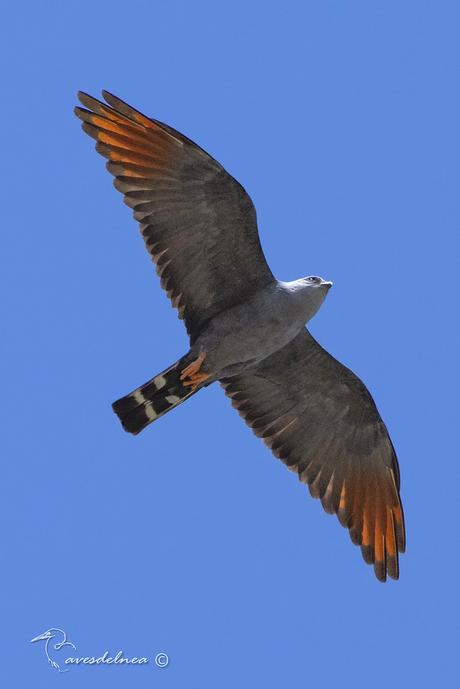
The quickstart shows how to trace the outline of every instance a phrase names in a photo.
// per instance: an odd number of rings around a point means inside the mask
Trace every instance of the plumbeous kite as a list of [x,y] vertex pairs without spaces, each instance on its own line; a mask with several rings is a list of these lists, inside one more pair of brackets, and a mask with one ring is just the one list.
[[332,284],[316,276],[283,283],[274,277],[264,256],[259,239],[254,205],[242,186],[211,156],[174,128],[145,116],[111,94],[103,91],[105,104],[81,92],[78,97],[84,107],[75,109],[85,132],[96,140],[96,150],[108,159],[107,168],[115,178],[114,183],[139,223],[146,247],[156,265],[161,283],[186,326],[190,339],[190,349],[180,360],[112,405],[126,431],[135,434],[209,384],[219,381],[239,414],[280,460],[299,476],[328,513],[336,513],[341,524],[349,529],[352,542],[360,545],[365,562],[373,564],[377,579],[398,578],[398,552],[405,552],[405,535],[397,458],[388,433],[371,396],[361,380],[324,350],[304,327],[321,306]]

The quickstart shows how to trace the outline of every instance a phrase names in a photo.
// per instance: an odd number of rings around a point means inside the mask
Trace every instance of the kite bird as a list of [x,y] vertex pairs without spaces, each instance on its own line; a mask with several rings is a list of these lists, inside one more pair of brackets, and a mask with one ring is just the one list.
[[190,349],[179,361],[112,405],[125,430],[134,434],[208,385],[218,380],[240,415],[280,460],[299,476],[328,513],[336,513],[341,524],[349,529],[352,542],[360,545],[365,562],[373,564],[377,579],[398,578],[398,552],[405,552],[405,537],[398,464],[390,437],[371,396],[361,380],[324,350],[304,327],[323,303],[332,283],[315,276],[282,283],[274,277],[266,261],[259,240],[255,208],[242,186],[210,155],[174,128],[144,115],[104,90],[105,104],[84,93],[78,93],[82,106],[75,109],[85,132],[97,141],[96,150],[108,160],[107,167],[126,204],[131,207],[165,290],[186,326],[190,339]]

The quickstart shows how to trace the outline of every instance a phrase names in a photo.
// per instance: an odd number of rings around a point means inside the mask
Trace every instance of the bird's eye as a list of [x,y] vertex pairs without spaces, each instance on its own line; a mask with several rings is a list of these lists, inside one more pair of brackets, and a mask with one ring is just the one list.
[[321,280],[322,279],[317,276],[310,276],[306,279],[310,282],[313,283],[317,283],[321,281]]

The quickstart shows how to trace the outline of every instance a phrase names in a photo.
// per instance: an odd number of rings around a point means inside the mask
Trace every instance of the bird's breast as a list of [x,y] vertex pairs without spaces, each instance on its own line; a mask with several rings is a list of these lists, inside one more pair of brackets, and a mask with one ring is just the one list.
[[304,315],[296,302],[289,293],[275,289],[259,291],[246,302],[221,313],[214,318],[196,341],[192,349],[192,353],[207,352],[204,369],[217,378],[234,375],[264,359],[271,354],[284,346],[296,336],[305,323]]

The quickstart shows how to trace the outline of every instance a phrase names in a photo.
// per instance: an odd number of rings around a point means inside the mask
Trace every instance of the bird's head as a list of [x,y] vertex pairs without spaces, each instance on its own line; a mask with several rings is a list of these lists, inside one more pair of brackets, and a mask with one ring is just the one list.
[[305,286],[310,287],[316,290],[320,289],[326,295],[333,283],[331,281],[327,281],[322,278],[318,276],[309,276],[301,279],[301,280]]
[[[36,642],[42,640],[47,641],[53,638],[60,638],[64,641],[66,640],[66,636],[63,630],[56,628],[50,628],[41,634],[32,639],[31,642]],[[57,644],[58,647],[61,644]]]
[[291,283],[294,292],[296,292],[304,307],[304,314],[306,322],[312,318],[318,310],[323,302],[333,282],[324,280],[323,278],[316,276],[307,276]]
[[309,294],[312,301],[319,309],[333,283],[331,281],[327,281],[318,276],[309,276],[301,279],[302,287],[303,291],[305,291]]
[[52,629],[48,629],[48,630],[37,636],[31,640],[31,643],[36,642],[42,640],[46,641],[54,637],[57,630]]

